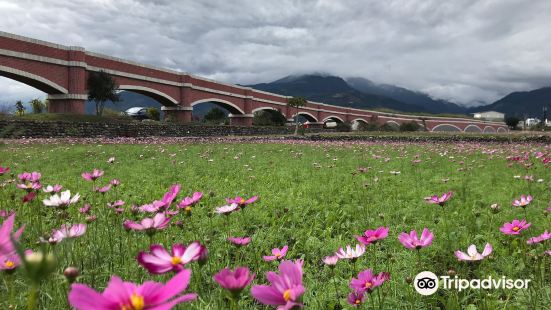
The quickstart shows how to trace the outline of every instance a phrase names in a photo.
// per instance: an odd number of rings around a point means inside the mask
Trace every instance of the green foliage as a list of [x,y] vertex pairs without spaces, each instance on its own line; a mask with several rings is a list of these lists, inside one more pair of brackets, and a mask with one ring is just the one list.
[[393,123],[385,123],[379,127],[379,131],[388,132],[394,132],[399,131],[399,126]]
[[226,120],[226,116],[225,114],[220,108],[214,107],[207,112],[204,117],[205,121],[215,123],[219,123],[224,121],[225,118]]
[[517,127],[520,121],[520,119],[514,116],[509,116],[505,117],[505,122],[508,127],[513,130],[517,129]]
[[147,110],[147,114],[150,119],[158,121],[160,120],[160,114],[159,110],[153,107],[149,107]]
[[379,128],[379,126],[374,122],[365,123],[363,122],[359,122],[358,129],[358,131],[377,131]]
[[307,104],[307,100],[305,98],[301,97],[293,97],[288,99],[288,101],[287,105],[292,108],[296,108],[295,125],[295,135],[299,134],[298,133],[299,125],[299,119],[298,114],[299,108],[306,105]]
[[412,132],[420,130],[422,128],[417,122],[413,121],[409,122],[406,122],[402,123],[399,127],[399,131],[406,132]]
[[20,100],[19,100],[15,103],[16,111],[16,115],[19,116],[23,116],[25,114],[26,108],[24,106],[22,101]]
[[33,114],[39,114],[43,112],[46,108],[46,103],[41,100],[37,98],[33,99],[28,103],[30,104],[32,108]]
[[350,132],[351,130],[351,123],[349,122],[337,122],[337,126],[335,128],[336,131],[341,132]]
[[106,101],[118,102],[120,99],[117,93],[118,86],[115,81],[110,75],[103,71],[97,72],[91,72],[88,79],[87,83],[88,89],[88,99],[94,101],[96,105],[96,116],[102,116],[103,114],[104,105]]
[[272,110],[261,110],[254,113],[253,121],[253,125],[262,126],[281,126],[285,125],[286,121],[287,121],[285,117],[281,112]]

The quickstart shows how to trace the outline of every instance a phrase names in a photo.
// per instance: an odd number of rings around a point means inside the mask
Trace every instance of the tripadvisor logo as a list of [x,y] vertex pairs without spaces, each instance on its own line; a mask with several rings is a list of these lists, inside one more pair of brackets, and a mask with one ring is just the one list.
[[527,289],[531,279],[510,279],[503,276],[497,279],[490,276],[484,279],[462,279],[456,276],[452,278],[449,276],[440,276],[440,279],[433,273],[429,271],[423,271],[416,275],[413,284],[415,289],[419,294],[427,296],[435,293],[439,287],[439,283],[442,283],[442,289],[454,289],[460,291],[467,289]]

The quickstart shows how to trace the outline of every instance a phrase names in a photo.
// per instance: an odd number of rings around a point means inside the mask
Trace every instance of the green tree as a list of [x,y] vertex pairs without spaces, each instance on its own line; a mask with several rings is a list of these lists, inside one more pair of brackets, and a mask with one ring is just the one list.
[[28,103],[31,105],[33,113],[35,114],[39,114],[43,112],[46,108],[46,103],[37,98],[33,99]]
[[505,122],[507,126],[511,129],[516,129],[520,121],[520,119],[516,117],[512,116],[509,116],[505,118]]
[[295,123],[295,135],[298,135],[298,131],[299,123],[298,119],[299,117],[298,112],[300,107],[302,107],[306,105],[307,101],[305,98],[301,97],[293,97],[288,100],[288,101],[287,105],[292,108],[296,108]]
[[153,107],[149,107],[147,110],[147,115],[148,115],[150,119],[158,121],[160,120],[160,114],[159,110]]
[[19,100],[15,103],[16,111],[16,115],[21,116],[25,114],[25,112],[26,108],[24,106],[22,101],[20,100]]
[[287,120],[283,114],[279,111],[273,110],[261,110],[254,113],[253,122],[254,125],[263,126],[284,126]]
[[223,121],[226,117],[225,113],[219,108],[215,107],[211,109],[205,114],[204,119],[209,122],[219,122]]
[[114,80],[110,75],[103,71],[97,72],[92,72],[89,77],[87,82],[88,86],[88,99],[94,101],[96,105],[96,115],[102,116],[105,103],[107,101],[117,102],[120,101],[119,95],[117,93],[118,86]]

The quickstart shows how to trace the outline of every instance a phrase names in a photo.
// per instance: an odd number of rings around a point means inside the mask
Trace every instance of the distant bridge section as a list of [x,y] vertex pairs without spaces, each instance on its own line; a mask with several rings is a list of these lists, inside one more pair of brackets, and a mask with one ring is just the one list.
[[214,102],[230,111],[231,124],[238,125],[251,126],[254,112],[262,110],[277,110],[288,119],[293,119],[297,114],[305,118],[314,126],[320,126],[329,121],[374,123],[398,126],[403,123],[415,121],[430,131],[503,132],[508,132],[507,126],[503,123],[482,121],[472,119],[403,115],[343,107],[309,101],[306,106],[296,109],[287,107],[287,101],[289,97],[211,80],[182,72],[151,66],[88,51],[81,47],[60,45],[3,32],[0,32],[0,75],[27,84],[48,94],[49,112],[84,114],[87,97],[87,78],[93,72],[104,71],[112,76],[121,89],[146,95],[158,101],[167,116],[184,123],[192,121],[193,106],[205,102]]

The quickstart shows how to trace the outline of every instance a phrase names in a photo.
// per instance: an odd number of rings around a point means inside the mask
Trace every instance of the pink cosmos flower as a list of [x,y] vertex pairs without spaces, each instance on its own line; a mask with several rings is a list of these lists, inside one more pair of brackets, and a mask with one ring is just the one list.
[[364,300],[365,294],[364,292],[363,292],[354,291],[350,293],[347,298],[347,302],[354,307],[360,307]]
[[123,206],[125,203],[125,202],[121,200],[117,200],[117,201],[111,203],[107,203],[107,206],[110,208],[115,208]]
[[376,275],[372,272],[371,268],[358,273],[358,278],[351,279],[349,286],[352,289],[357,292],[367,293],[371,293],[372,290],[376,287],[381,286],[384,282],[390,278],[390,276],[388,273],[382,272]]
[[334,254],[340,259],[351,259],[353,260],[358,258],[364,254],[365,252],[365,246],[362,244],[357,244],[354,250],[354,248],[353,248],[349,245],[346,246],[346,250],[345,251],[342,247]]
[[8,167],[1,167],[0,165],[0,176],[1,176],[9,172],[10,170],[10,168]]
[[551,250],[547,250],[545,253],[549,255],[551,255]]
[[236,203],[232,203],[232,204],[216,208],[215,212],[219,214],[228,215],[233,212],[237,210],[238,210],[238,204]]
[[180,295],[188,286],[191,274],[191,270],[187,269],[181,271],[164,285],[153,281],[148,281],[141,285],[137,285],[131,282],[123,282],[118,276],[112,276],[104,292],[100,293],[91,288],[86,285],[76,283],[71,285],[71,290],[68,296],[69,304],[74,308],[78,310],[117,310],[121,309],[128,310],[167,310],[172,309],[175,305],[196,299],[196,293]]
[[272,256],[263,256],[263,259],[266,261],[280,260],[284,258],[288,250],[288,246],[286,245],[281,248],[282,249],[276,248],[272,249]]
[[454,192],[450,191],[448,192],[441,195],[443,196],[434,195],[430,197],[425,198],[425,199],[428,203],[437,204],[441,206],[442,206],[452,197],[453,193]]
[[325,265],[331,266],[335,266],[339,259],[340,258],[336,255],[331,255],[333,256],[327,256],[323,258],[323,261]]
[[15,248],[11,240],[12,235],[16,242],[20,237],[24,229],[24,225],[19,228],[16,232],[12,234],[15,218],[15,213],[13,213],[5,220],[0,227],[0,255],[9,256],[15,254]]
[[199,202],[202,197],[203,193],[201,192],[196,192],[191,196],[193,197],[185,197],[178,205],[179,208],[185,208],[189,206],[192,206],[198,202]]
[[398,239],[402,244],[405,247],[409,249],[415,249],[419,250],[420,249],[431,245],[434,237],[433,233],[426,228],[424,228],[420,238],[417,237],[417,233],[414,229],[408,234],[403,232],[399,235]]
[[266,305],[279,306],[278,309],[291,309],[294,307],[302,307],[300,299],[306,290],[302,284],[302,269],[303,261],[299,260],[294,262],[290,261],[283,261],[279,267],[279,275],[273,272],[269,272],[265,275],[267,279],[272,285],[256,285],[251,288],[251,295],[261,303]]
[[112,179],[110,182],[110,184],[114,187],[115,187],[119,186],[121,182],[119,181],[121,180],[116,179]]
[[259,197],[258,196],[254,196],[248,199],[243,198],[239,196],[236,196],[236,197],[232,199],[230,198],[226,198],[227,203],[230,204],[237,203],[240,208],[244,208],[246,205],[251,204],[258,200]]
[[356,236],[356,239],[360,242],[365,245],[368,245],[374,243],[387,237],[388,235],[388,227],[380,227],[374,230],[367,230],[365,231],[363,236]]
[[103,176],[104,173],[105,172],[94,168],[92,172],[83,172],[82,175],[83,178],[88,181],[94,181],[100,177]]
[[19,180],[23,182],[37,183],[40,181],[41,177],[41,173],[37,172],[33,172],[29,173],[30,172],[25,172],[23,173],[18,175]]
[[96,191],[103,194],[104,193],[108,192],[111,188],[111,184],[107,184],[107,185],[102,187],[96,188],[95,187],[95,191]]
[[168,192],[165,193],[163,197],[160,201],[158,200],[154,201],[150,204],[147,204],[140,207],[139,210],[143,212],[158,212],[160,209],[165,208],[165,209],[169,208],[171,204],[176,197],[179,192],[181,187],[180,184],[174,184],[176,185],[172,185]]
[[539,235],[540,236],[533,237],[527,240],[528,245],[529,244],[532,244],[539,243],[546,240],[551,239],[551,233],[549,233],[546,229],[543,234]]
[[199,242],[195,241],[186,247],[181,244],[173,244],[170,254],[162,245],[150,245],[150,253],[148,253],[141,251],[137,257],[138,262],[152,274],[163,274],[171,271],[178,272],[184,268],[186,264],[199,259],[204,247]]
[[467,253],[460,251],[459,250],[455,251],[455,255],[459,261],[479,261],[483,259],[492,253],[493,249],[491,245],[487,242],[482,253],[478,253],[475,245],[473,244],[468,247],[467,252]]
[[227,240],[233,244],[235,245],[242,246],[248,245],[250,243],[251,239],[250,237],[228,237]]
[[516,235],[520,234],[520,232],[530,227],[532,223],[527,223],[526,220],[519,221],[517,218],[510,223],[505,223],[500,229],[501,232],[508,235]]
[[81,236],[86,232],[86,228],[87,228],[86,224],[75,224],[70,227],[70,228],[64,224],[63,224],[59,230],[53,230],[52,235],[52,236],[56,243],[58,243],[67,238],[67,239],[74,238]]
[[253,280],[256,274],[250,274],[250,270],[245,267],[237,267],[234,272],[228,268],[223,269],[213,276],[214,281],[215,281],[222,287],[227,290],[231,292],[231,295],[238,296],[244,288],[248,286]]
[[1,254],[0,252],[0,271],[7,271],[16,269],[21,263],[21,261],[19,256],[15,251],[8,254]]
[[520,207],[525,208],[533,199],[534,198],[530,195],[526,196],[525,195],[521,195],[520,199],[515,199],[512,203],[512,205],[516,207]]
[[12,210],[12,211],[7,210],[3,209],[1,210],[0,211],[0,218],[8,218],[6,217],[13,215],[11,214],[15,214],[15,211]]
[[32,191],[36,191],[42,188],[42,186],[40,182],[27,182],[25,183],[19,183],[15,186],[19,189],[25,190],[29,192]]
[[162,230],[169,226],[168,225],[171,219],[166,217],[163,213],[158,213],[152,218],[145,218],[139,223],[129,220],[124,221],[123,225],[127,230],[145,231],[148,233],[153,233],[157,230]]
[[91,206],[91,205],[86,203],[82,208],[79,208],[79,212],[84,214],[88,214],[90,210]]
[[45,188],[43,188],[43,191],[46,193],[50,193],[54,192],[55,193],[59,193],[61,190],[63,186],[61,185],[55,185],[53,186],[49,185]]

